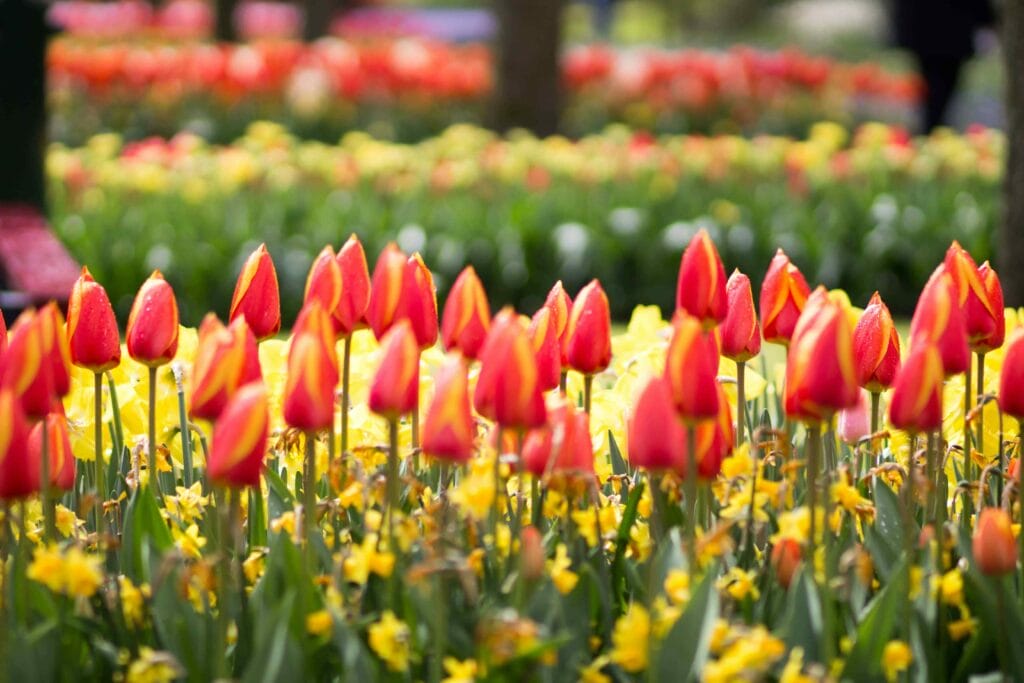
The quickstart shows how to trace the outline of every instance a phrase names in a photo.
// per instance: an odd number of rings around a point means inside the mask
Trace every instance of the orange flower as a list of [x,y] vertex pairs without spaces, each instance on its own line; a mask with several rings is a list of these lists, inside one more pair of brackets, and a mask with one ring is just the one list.
[[276,270],[271,256],[265,244],[261,244],[247,259],[237,280],[229,312],[229,321],[232,322],[239,317],[244,316],[257,339],[261,341],[273,337],[280,331],[281,321],[280,292]]
[[589,429],[589,417],[585,412],[577,410],[570,401],[559,400],[557,404],[549,413],[548,423],[529,432],[524,441],[522,454],[524,468],[536,477],[555,473],[579,476],[593,475],[593,449]]
[[780,247],[771,262],[762,284],[759,306],[762,326],[765,341],[788,345],[793,335],[797,323],[810,292],[809,288],[802,274]]
[[460,274],[453,285],[446,300],[442,321],[442,340],[447,350],[459,350],[465,358],[477,359],[481,350],[490,326],[490,311],[485,291],[473,267],[468,265]]
[[1000,348],[1005,340],[1005,313],[1003,293],[998,275],[987,260],[977,270],[984,289],[987,301],[976,297],[970,297],[965,311],[970,344],[973,351],[985,353]]
[[40,337],[43,347],[43,362],[49,365],[53,391],[57,397],[66,396],[70,391],[70,372],[71,366],[70,353],[64,320],[59,308],[55,302],[51,302],[40,310],[37,321],[40,326]]
[[719,328],[721,339],[721,349],[722,355],[737,362],[744,362],[754,357],[761,351],[761,335],[756,312],[753,301],[750,279],[737,269],[732,273],[726,284],[727,310],[725,318]]
[[594,279],[580,291],[573,303],[566,331],[567,343],[566,354],[569,367],[585,375],[591,375],[601,372],[607,368],[611,360],[611,325],[609,303],[607,297],[598,280]]
[[424,452],[431,456],[460,463],[468,461],[473,455],[476,431],[470,405],[467,371],[463,359],[454,354],[441,368],[435,380],[435,393],[423,422],[421,445]]
[[725,320],[727,310],[726,279],[723,264],[716,248],[706,230],[702,227],[692,239],[682,256],[678,275],[676,308],[684,310],[701,321],[706,326],[713,326]]
[[956,293],[956,303],[963,312],[969,345],[973,348],[983,346],[988,350],[999,347],[1000,343],[991,348],[985,343],[1002,332],[1000,323],[1004,316],[1001,287],[995,272],[986,265],[987,274],[993,279],[991,291],[984,281],[980,270],[971,256],[957,241],[953,241],[946,254],[943,265],[946,272],[951,276]]
[[402,292],[397,317],[409,321],[420,349],[427,349],[436,343],[438,336],[438,315],[436,293],[432,275],[419,254],[415,253],[407,260],[403,277]]
[[39,461],[33,459],[28,444],[29,431],[25,414],[18,398],[10,388],[4,386],[0,391],[0,500],[8,501],[27,497],[39,491]]
[[353,233],[339,251],[336,258],[342,273],[342,292],[339,304],[335,311],[335,321],[340,328],[340,336],[347,336],[359,328],[365,326],[365,318],[370,298],[370,280],[366,256],[361,243]]
[[504,427],[526,429],[540,426],[545,423],[546,414],[536,357],[526,331],[517,314],[510,308],[505,308],[496,316],[481,353],[481,367],[474,394],[474,405],[480,414]]
[[197,350],[193,373],[192,389],[189,403],[191,416],[215,421],[239,387],[261,378],[256,338],[243,317],[236,318],[226,329],[214,313],[208,313],[200,327]]
[[889,406],[889,421],[894,427],[913,433],[923,433],[940,429],[942,420],[942,395],[943,373],[941,357],[937,349],[931,344],[920,344],[914,347],[896,378]]
[[972,548],[974,559],[980,571],[987,576],[1001,576],[1015,571],[1017,560],[1017,547],[1015,542],[1010,518],[1006,511],[1001,508],[987,507],[980,512],[973,535]]
[[29,457],[32,462],[39,463],[42,456],[42,440],[44,425],[47,431],[48,447],[50,488],[66,491],[73,489],[75,478],[75,458],[72,452],[66,419],[58,402],[56,405],[61,412],[52,412],[46,415],[45,420],[37,423],[31,430],[28,440]]
[[399,312],[399,305],[402,297],[406,258],[395,243],[389,243],[379,255],[373,274],[367,313],[367,320],[378,342],[394,323]]
[[853,354],[853,339],[848,315],[843,305],[830,299],[824,287],[819,287],[809,298],[794,331],[787,358],[784,394],[784,408],[787,415],[798,420],[812,422],[830,419],[835,412],[856,405],[858,394],[856,367]]
[[799,542],[791,537],[782,538],[773,546],[771,554],[771,565],[778,581],[783,589],[788,589],[802,561],[802,549]]
[[42,419],[49,411],[56,397],[53,388],[51,364],[45,358],[42,338],[41,315],[29,308],[22,313],[13,325],[9,346],[0,360],[0,387],[10,389],[19,400],[22,409],[33,419]]
[[558,280],[547,295],[544,306],[551,310],[552,319],[561,348],[561,366],[565,367],[568,365],[567,352],[568,335],[566,334],[572,305],[572,299],[564,289],[562,281]]
[[1012,333],[1006,347],[1001,368],[999,392],[999,406],[1004,413],[1018,419],[1024,419],[1024,327],[1018,327]]
[[315,300],[330,316],[336,333],[340,327],[336,313],[342,297],[342,273],[332,248],[328,245],[324,247],[311,266],[307,279],[304,298],[304,305]]
[[268,402],[266,390],[261,381],[254,381],[240,388],[229,401],[214,425],[208,465],[208,475],[213,482],[230,487],[258,487],[266,451],[269,425]]
[[966,371],[970,363],[970,359],[965,318],[962,309],[956,304],[956,285],[944,266],[940,265],[927,282],[920,296],[911,321],[910,338],[911,348],[920,344],[930,344],[936,346],[942,360],[945,376],[949,377]]
[[67,335],[71,361],[77,366],[99,373],[112,369],[119,364],[121,355],[120,338],[116,318],[105,289],[94,280],[87,267],[83,267],[81,275],[74,285],[68,301]]
[[718,386],[716,381],[718,365],[717,349],[711,334],[703,330],[699,320],[680,309],[672,320],[673,332],[667,351],[664,375],[668,385],[677,414],[687,421],[696,421],[717,417],[720,409]]
[[869,391],[877,393],[891,387],[900,366],[900,342],[898,332],[888,309],[877,291],[871,297],[868,305],[854,329],[853,341],[858,383]]
[[640,392],[634,404],[627,423],[628,456],[631,465],[654,471],[685,469],[685,430],[675,410],[669,384],[664,378],[655,377],[650,379]]
[[559,386],[561,370],[561,348],[555,327],[552,310],[544,305],[535,313],[528,328],[528,332],[536,358],[540,385],[544,391],[555,389]]
[[157,269],[142,286],[136,296],[127,323],[127,349],[130,356],[138,362],[151,367],[157,367],[167,363],[175,357],[178,345],[179,324],[178,309],[174,293],[170,285]]
[[335,388],[338,382],[338,366],[332,336],[328,336],[332,327],[329,315],[317,301],[313,301],[300,312],[293,335],[289,352],[287,378],[283,400],[283,417],[288,426],[307,431],[315,431],[329,428],[333,421]]
[[385,335],[381,342],[381,360],[370,386],[368,405],[371,411],[393,420],[402,415],[410,413],[416,408],[418,397],[419,371],[419,350],[414,332],[408,321],[403,319],[397,322]]

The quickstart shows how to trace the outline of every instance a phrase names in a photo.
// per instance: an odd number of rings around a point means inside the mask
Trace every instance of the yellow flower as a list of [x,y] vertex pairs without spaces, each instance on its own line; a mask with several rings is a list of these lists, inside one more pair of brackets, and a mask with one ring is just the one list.
[[478,668],[476,661],[472,659],[461,661],[451,657],[445,657],[443,661],[444,669],[447,675],[442,681],[442,683],[473,683],[476,679]]
[[802,673],[803,667],[803,648],[795,647],[790,652],[789,658],[783,669],[779,679],[779,683],[812,683],[814,679]]
[[165,509],[167,513],[178,518],[182,524],[190,524],[202,516],[205,508],[208,504],[210,497],[202,495],[202,482],[196,482],[189,488],[178,486],[175,490],[177,495],[163,495]]
[[43,584],[50,590],[55,593],[63,592],[64,581],[63,562],[59,549],[52,545],[47,547],[40,547],[35,550],[32,563],[28,566],[27,577]]
[[611,683],[612,679],[600,671],[609,663],[609,659],[606,655],[595,659],[589,664],[581,669],[578,683]]
[[381,619],[369,627],[369,643],[371,648],[378,657],[383,660],[390,671],[403,672],[407,670],[410,656],[410,628],[389,610],[383,613]]
[[53,592],[60,593],[76,598],[81,597],[92,597],[103,583],[102,560],[100,556],[87,554],[76,546],[70,546],[63,555],[56,546],[36,548],[33,560],[27,571],[28,578],[44,584]]
[[732,567],[726,575],[717,580],[716,585],[718,589],[727,592],[734,600],[741,601],[748,597],[752,600],[756,601],[759,597],[759,590],[755,584],[756,576],[756,572],[752,570],[748,572],[738,567]]
[[358,481],[353,481],[344,489],[339,493],[338,502],[341,507],[346,508],[352,508],[358,510],[362,510],[364,505],[364,496],[363,485]]
[[150,594],[150,587],[146,584],[136,587],[128,577],[122,575],[118,577],[122,611],[126,623],[130,626],[138,627],[143,623],[145,616],[145,600]]
[[76,528],[85,524],[76,517],[74,512],[59,503],[56,507],[56,526],[59,532],[66,538],[71,537],[75,532]]
[[307,633],[316,636],[322,636],[330,633],[333,627],[333,619],[330,613],[326,610],[319,610],[306,616],[305,624]]
[[251,584],[255,584],[262,575],[265,569],[265,553],[260,551],[252,551],[242,564],[243,571],[247,581]]
[[271,530],[275,533],[280,533],[285,532],[293,536],[295,532],[295,516],[293,511],[288,511],[283,513],[278,517],[272,520],[271,525]]
[[346,580],[362,586],[366,583],[371,572],[383,578],[387,578],[391,575],[395,562],[395,558],[393,554],[387,551],[381,552],[377,551],[378,539],[377,534],[367,534],[361,545],[350,547],[350,554],[343,560],[343,569]]
[[972,634],[976,627],[976,620],[968,616],[952,622],[948,623],[948,630],[951,638],[958,641]]
[[671,602],[676,605],[685,606],[688,602],[690,598],[690,580],[689,573],[680,569],[672,569],[668,571],[664,584],[664,590],[666,595]]
[[461,479],[457,487],[450,493],[452,501],[477,521],[486,519],[494,502],[493,460],[478,457],[469,464],[469,473]]
[[886,644],[882,656],[882,665],[886,678],[890,683],[897,680],[900,674],[908,669],[913,660],[913,654],[908,644],[902,641],[894,640]]
[[563,594],[567,594],[571,592],[578,582],[578,575],[570,569],[572,563],[568,556],[566,544],[557,544],[555,558],[547,561],[547,569],[557,590]]
[[175,544],[185,557],[196,559],[201,558],[201,549],[207,544],[207,538],[200,536],[198,524],[192,524],[182,531],[176,526],[172,526],[171,529]]
[[786,653],[785,644],[779,639],[770,634],[763,626],[757,626],[745,632],[732,633],[733,638],[721,653],[717,661],[710,662],[705,666],[704,679],[705,683],[728,683],[739,680],[760,680],[770,667]]
[[126,683],[169,683],[179,677],[185,672],[173,656],[169,652],[155,651],[143,645],[140,649],[138,658],[130,664],[125,679]]
[[651,625],[649,613],[643,606],[635,602],[630,604],[628,611],[616,621],[612,636],[613,648],[611,654],[611,659],[629,673],[637,673],[646,669],[648,662],[649,639],[651,634]]
[[963,602],[963,584],[962,575],[959,569],[955,568],[943,575],[939,583],[940,592],[943,603],[954,606],[960,606]]

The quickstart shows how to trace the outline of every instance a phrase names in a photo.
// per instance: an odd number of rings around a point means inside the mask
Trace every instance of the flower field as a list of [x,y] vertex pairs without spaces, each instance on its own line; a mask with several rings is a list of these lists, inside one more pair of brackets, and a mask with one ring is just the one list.
[[[48,57],[52,138],[75,144],[100,131],[117,130],[134,139],[189,130],[223,143],[241,135],[248,122],[263,119],[275,120],[303,137],[333,142],[350,130],[367,130],[387,139],[419,140],[459,122],[481,123],[492,91],[492,57],[487,46],[450,44],[418,39],[351,42],[330,38],[311,44],[282,40],[226,45],[196,42],[59,39],[52,43]],[[570,49],[563,60],[563,78],[568,97],[562,128],[573,135],[592,133],[615,121],[659,132],[804,133],[811,123],[826,119],[848,124],[869,120],[909,123],[921,88],[914,75],[889,72],[874,63],[848,64],[790,49],[772,53],[743,47],[725,51],[617,49],[595,44]]]
[[55,230],[74,255],[105,284],[120,315],[127,316],[137,284],[158,267],[179,293],[183,319],[195,326],[205,311],[226,307],[232,292],[230,280],[210,277],[229,264],[236,270],[261,241],[277,256],[285,317],[297,314],[308,269],[321,244],[339,242],[354,231],[374,253],[394,237],[405,250],[422,252],[444,294],[467,261],[474,263],[492,298],[533,311],[555,277],[575,291],[597,276],[608,290],[614,319],[624,321],[638,304],[656,304],[669,311],[675,296],[673,283],[662,275],[675,269],[677,254],[701,226],[709,230],[727,262],[747,272],[761,271],[779,245],[815,280],[846,289],[854,301],[863,302],[879,287],[899,314],[909,315],[919,289],[950,240],[957,239],[981,259],[988,258],[994,228],[1004,144],[1001,132],[984,129],[912,139],[902,129],[871,124],[849,133],[834,124],[818,124],[805,139],[680,136],[654,137],[617,128],[573,142],[562,138],[502,137],[463,125],[415,145],[395,144],[353,132],[336,145],[298,140],[278,125],[261,122],[230,146],[210,145],[193,136],[128,143],[113,135],[95,136],[83,147],[52,146],[48,160],[51,217]]
[[[180,326],[179,293],[156,271],[138,289],[123,328],[103,286],[85,269],[70,295],[66,322],[55,304],[25,312],[0,338],[0,467],[3,671],[11,680],[182,680],[677,681],[965,680],[974,675],[1023,679],[1024,577],[1018,419],[1024,417],[1024,334],[1020,310],[1004,309],[998,275],[954,241],[920,282],[910,331],[902,335],[881,296],[854,297],[810,283],[781,248],[748,276],[727,270],[708,231],[700,230],[670,254],[674,313],[667,322],[657,307],[638,307],[620,333],[610,325],[614,301],[596,279],[571,294],[560,281],[542,288],[534,308],[492,310],[480,277],[467,265],[440,301],[428,261],[391,243],[376,252],[372,271],[359,238],[323,248],[309,267],[298,317],[282,320],[281,253],[258,246],[242,262],[229,304],[194,328]],[[770,345],[784,349],[785,362],[768,362]],[[210,280],[233,275],[210,269]]]

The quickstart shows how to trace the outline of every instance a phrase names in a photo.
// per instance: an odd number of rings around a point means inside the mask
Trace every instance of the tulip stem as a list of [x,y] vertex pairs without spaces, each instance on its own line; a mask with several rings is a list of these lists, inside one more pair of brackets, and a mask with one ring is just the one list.
[[[877,391],[870,392],[871,400],[871,433],[872,437],[871,442],[871,451],[875,458],[874,464],[877,466],[881,458],[881,452],[880,441],[874,438],[878,432],[880,427],[880,399],[881,393]],[[866,471],[860,474],[866,475]]]
[[593,375],[587,373],[584,377],[584,411],[589,415],[591,411],[592,388],[593,382]]
[[343,460],[348,450],[348,433],[350,398],[349,390],[350,386],[351,335],[350,333],[343,341],[342,391],[341,404],[341,434],[340,438],[341,444],[340,454]]
[[737,418],[736,445],[738,447],[744,443],[745,425],[746,420],[745,381],[745,369],[746,365],[745,361],[736,361],[736,377],[737,407],[736,414]]
[[56,540],[56,530],[54,501],[51,497],[49,442],[49,430],[47,417],[44,416],[42,424],[41,435],[40,482],[41,505],[43,509],[45,524],[45,539],[52,541]]
[[817,515],[816,517],[820,456],[819,443],[820,427],[819,423],[808,423],[806,431],[805,451],[806,467],[806,494],[809,511],[809,566],[816,583]]
[[969,423],[968,419],[972,404],[971,396],[972,378],[972,363],[969,357],[968,366],[965,373],[964,407],[963,418],[964,418],[963,429],[963,450],[966,476],[969,481],[974,480],[974,467],[972,455],[971,436]]
[[985,392],[985,352],[980,351],[976,354],[978,367],[977,374],[977,381],[976,398],[979,408],[977,416],[976,447],[984,455],[984,414],[983,399]]
[[563,369],[560,373],[559,385],[559,389],[562,396],[565,396],[567,392],[567,371]]
[[696,570],[697,558],[696,548],[697,506],[697,470],[696,447],[696,424],[691,422],[686,425],[687,451],[687,463],[685,481],[685,493],[688,510],[686,530],[687,551],[692,585]]
[[94,373],[94,421],[95,461],[96,475],[95,479],[97,498],[95,505],[95,517],[97,537],[97,550],[103,550],[106,531],[104,508],[104,502],[106,498],[105,473],[102,438],[103,428],[102,417],[103,395],[102,397],[103,379],[102,373]]
[[303,523],[305,535],[307,539],[307,554],[309,558],[313,559],[313,548],[312,544],[316,527],[316,493],[315,489],[316,483],[316,469],[315,432],[307,431],[305,435],[305,456],[303,490],[304,497],[303,510]]
[[177,387],[177,393],[179,413],[181,442],[182,447],[183,479],[183,484],[187,488],[192,486],[194,473],[193,468],[192,445],[192,437],[187,418],[184,390],[182,382],[182,374],[176,371],[175,376]]
[[400,508],[399,467],[398,451],[399,447],[399,426],[397,418],[391,418],[389,422],[389,446],[386,477],[387,503],[386,515],[387,519],[387,526],[391,551],[397,558],[397,541],[394,531],[394,520],[395,512]]
[[157,367],[149,367],[149,384],[148,427],[148,464],[149,477],[153,488],[159,498],[160,490],[156,457],[156,439],[155,432]]
[[411,414],[411,447],[413,456],[412,463],[413,471],[418,474],[420,466],[419,439],[419,405],[418,386],[417,391],[416,401]]

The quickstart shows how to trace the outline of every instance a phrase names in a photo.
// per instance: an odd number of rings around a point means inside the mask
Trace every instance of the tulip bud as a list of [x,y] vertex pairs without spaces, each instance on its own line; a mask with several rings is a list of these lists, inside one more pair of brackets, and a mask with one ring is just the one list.
[[1010,518],[1006,511],[1001,508],[985,507],[979,514],[972,540],[972,548],[974,559],[980,571],[987,576],[1001,576],[1012,572],[1016,569],[1017,559],[1017,548],[1014,537]]
[[[687,428],[697,429],[697,453],[698,477],[706,481],[713,481],[720,473],[723,460],[731,453],[735,438],[731,407],[720,384],[716,385],[719,398],[720,410],[715,420],[700,422]],[[683,469],[678,472],[684,480],[687,475],[685,468],[686,458],[685,441],[684,444]]]
[[515,312],[509,307],[497,314],[480,355],[481,367],[474,394],[474,402],[477,412],[504,427],[526,429],[544,425],[546,413],[535,355],[527,333]]
[[119,365],[121,355],[120,338],[116,318],[105,289],[93,279],[87,267],[83,267],[81,275],[74,285],[68,301],[67,335],[71,361],[75,365],[99,374]]
[[562,281],[558,280],[547,295],[544,306],[551,310],[552,318],[561,347],[561,364],[563,368],[568,366],[567,352],[568,338],[567,331],[569,318],[572,307],[572,300],[564,288]]
[[[977,270],[986,296],[984,300],[976,297],[969,299],[966,313],[969,341],[974,352],[986,353],[1000,348],[1004,341],[1006,333],[1004,299],[999,277],[986,260]],[[977,305],[984,301],[987,306]]]
[[177,352],[179,328],[178,308],[173,290],[158,270],[154,272],[142,286],[136,296],[127,322],[127,349],[130,356],[138,362],[151,367],[157,367],[171,361]]
[[281,329],[281,314],[279,284],[275,267],[271,256],[265,244],[261,244],[247,259],[237,280],[230,307],[229,322],[244,316],[258,341],[274,337]]
[[1018,419],[1024,419],[1024,328],[1018,327],[1011,334],[1004,353],[1000,376],[999,395],[999,405],[1002,412]]
[[722,355],[738,363],[748,361],[760,352],[761,344],[761,335],[756,312],[754,307],[750,279],[737,269],[729,278],[726,285],[727,308],[725,318],[719,328],[721,339],[721,351]]
[[548,306],[539,309],[532,318],[528,331],[537,362],[538,380],[542,390],[552,390],[559,386],[561,371],[561,346],[558,338],[552,311]]
[[424,350],[434,345],[438,337],[438,314],[435,288],[432,275],[417,252],[406,261],[403,278],[402,290],[397,317],[409,321],[419,347]]
[[910,340],[911,347],[921,344],[930,344],[936,346],[942,360],[945,376],[949,377],[966,371],[970,364],[970,357],[964,313],[956,303],[956,289],[952,279],[943,266],[939,266],[926,284],[920,296],[911,321]]
[[214,314],[209,312],[200,327],[190,400],[190,412],[192,416],[215,421],[231,397],[239,387],[261,378],[256,338],[243,317],[236,318],[227,329]]
[[335,311],[335,321],[338,325],[342,336],[349,336],[357,329],[365,324],[365,318],[370,298],[370,279],[367,261],[362,245],[357,236],[352,234],[338,253],[336,258],[342,273],[342,292],[339,304]]
[[381,360],[370,386],[369,399],[368,403],[370,410],[389,419],[395,420],[402,415],[410,413],[416,408],[418,397],[419,371],[419,350],[414,332],[408,321],[403,319],[395,323],[381,341]]
[[809,288],[802,274],[780,248],[770,264],[761,287],[759,307],[762,327],[765,341],[788,345],[793,335],[797,323],[810,292]]
[[476,429],[470,406],[467,370],[461,358],[455,354],[444,364],[436,376],[434,396],[423,421],[421,445],[424,452],[430,456],[459,463],[468,462],[474,451]]
[[213,482],[230,487],[258,487],[267,446],[269,420],[267,392],[261,381],[254,381],[240,388],[230,399],[214,425],[208,465],[208,475]]
[[30,308],[21,314],[13,325],[9,346],[0,361],[0,388],[10,389],[19,400],[21,408],[31,419],[42,419],[49,411],[56,397],[53,387],[52,365],[44,355],[42,335],[42,316]]
[[15,393],[9,387],[2,387],[0,391],[0,500],[8,501],[27,497],[39,491],[39,461],[34,459],[28,445],[29,430],[25,414]]
[[473,267],[468,265],[460,274],[453,285],[446,300],[442,321],[442,340],[447,350],[459,350],[464,357],[472,359],[478,358],[490,326],[490,311],[485,291]]
[[[969,346],[973,349],[989,345],[985,343],[1002,332],[1000,322],[1004,316],[1001,288],[997,277],[990,267],[986,266],[987,273],[991,274],[996,291],[990,291],[982,277],[982,273],[971,256],[957,241],[953,241],[946,254],[944,261],[944,269],[952,279],[956,295],[956,305],[963,311]],[[998,296],[998,307],[994,300],[994,296]],[[1002,344],[996,344],[993,348],[997,348]]]
[[601,372],[607,368],[611,360],[611,326],[609,302],[598,280],[595,279],[580,291],[573,303],[566,330],[567,342],[566,354],[569,367],[585,375],[592,375]]
[[571,402],[561,401],[550,411],[548,424],[530,431],[527,435],[523,445],[523,463],[526,470],[538,477],[551,473],[575,475],[592,475],[594,471],[593,466],[593,448],[589,430],[589,416],[585,412],[576,410]]
[[869,404],[867,391],[860,389],[857,402],[853,407],[841,409],[838,416],[838,434],[841,440],[850,445],[855,445],[862,439],[871,434]]
[[913,348],[896,378],[889,406],[889,420],[894,427],[913,433],[925,433],[940,429],[942,421],[942,395],[943,373],[941,357],[937,349],[929,344],[919,344]]
[[819,287],[809,298],[793,333],[787,359],[784,393],[784,410],[789,417],[802,421],[817,422],[828,419],[837,411],[855,405],[859,393],[853,351],[852,329],[847,313],[842,304],[830,299],[824,287]]
[[43,347],[43,362],[49,364],[53,391],[57,397],[66,396],[70,391],[71,384],[70,375],[71,362],[67,336],[65,332],[65,323],[56,302],[50,302],[39,311],[37,322],[40,326],[40,337]]
[[898,332],[888,309],[877,291],[871,297],[868,305],[854,329],[853,337],[854,355],[857,371],[858,384],[871,392],[878,393],[891,387],[900,366],[900,342]]
[[706,326],[713,326],[725,320],[727,309],[726,279],[722,262],[716,247],[705,229],[700,229],[690,242],[682,256],[677,285],[677,310],[684,310],[701,321]]
[[332,337],[325,337],[333,327],[329,316],[317,301],[313,301],[300,312],[293,334],[289,351],[287,376],[282,409],[284,420],[289,426],[309,432],[329,428],[333,421],[335,388],[338,382],[338,366]]
[[796,539],[788,538],[782,538],[773,546],[771,554],[771,565],[778,581],[783,589],[788,589],[802,561],[802,549],[800,544]]
[[652,377],[641,390],[634,404],[627,423],[627,440],[629,461],[632,465],[651,471],[676,470],[685,468],[685,430],[675,410],[669,385],[663,377]]
[[673,332],[667,351],[664,373],[678,415],[686,421],[697,421],[717,417],[720,410],[719,395],[717,381],[718,358],[714,341],[710,333],[704,332],[699,321],[684,311],[677,311],[672,322]]
[[342,273],[332,248],[328,245],[323,248],[312,264],[307,279],[304,298],[304,305],[316,300],[324,310],[331,318],[333,327],[336,331],[340,326],[336,319],[336,311],[340,303],[342,294]]
[[[75,458],[72,451],[65,416],[60,412],[51,412],[33,427],[28,437],[28,448],[30,452],[30,459],[38,464],[42,456],[42,441],[44,425],[47,432],[47,449],[49,460],[49,484],[52,489],[67,491],[73,489],[75,478]],[[62,411],[58,402],[58,409]]]
[[399,312],[399,306],[402,296],[406,257],[394,243],[389,243],[379,255],[373,274],[367,313],[368,322],[378,342],[394,323]]
[[543,576],[545,565],[545,554],[542,536],[536,527],[531,525],[522,529],[520,543],[520,566],[521,576],[527,580],[534,581]]

